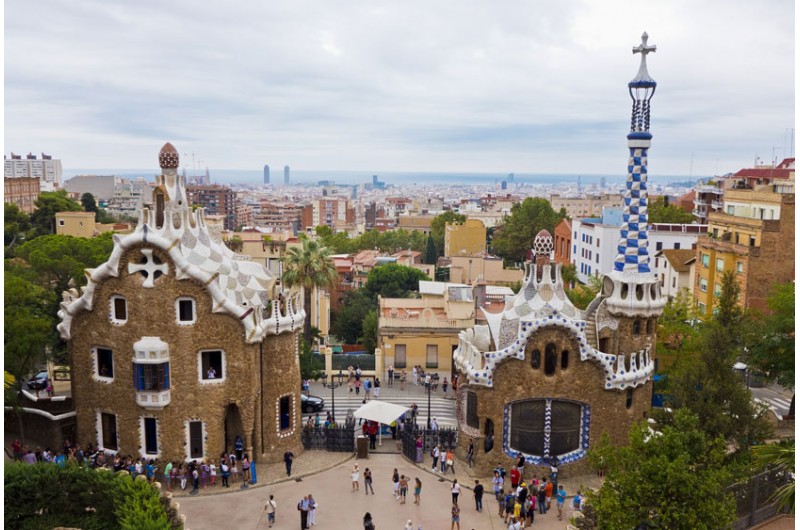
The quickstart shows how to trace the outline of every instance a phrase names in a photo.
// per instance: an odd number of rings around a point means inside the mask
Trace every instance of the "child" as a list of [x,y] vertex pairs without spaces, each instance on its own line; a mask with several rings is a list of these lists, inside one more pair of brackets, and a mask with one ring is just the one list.
[[506,499],[503,489],[501,488],[497,494],[496,497],[498,501],[499,507],[499,517],[503,517],[505,513]]
[[210,482],[211,487],[215,486],[217,470],[215,464],[214,465],[213,462],[209,464]]

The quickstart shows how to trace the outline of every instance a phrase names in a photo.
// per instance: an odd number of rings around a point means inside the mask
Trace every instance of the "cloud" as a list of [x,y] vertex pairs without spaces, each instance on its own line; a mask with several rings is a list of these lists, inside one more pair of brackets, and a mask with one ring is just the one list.
[[751,163],[755,152],[768,159],[794,122],[794,51],[793,4],[784,0],[758,2],[659,0],[633,5],[623,1],[505,2],[501,5],[481,2],[311,2],[275,3],[244,1],[228,5],[182,1],[138,2],[84,0],[6,1],[5,152],[51,151],[69,167],[155,168],[155,155],[164,141],[172,141],[181,152],[196,152],[213,168],[248,169],[289,164],[294,168],[615,173],[626,163],[625,137],[630,109],[626,83],[635,75],[639,60],[629,52],[645,29],[659,50],[648,58],[650,73],[660,83],[653,101],[653,149],[650,164],[667,174],[686,173],[693,153],[695,175],[736,170]]

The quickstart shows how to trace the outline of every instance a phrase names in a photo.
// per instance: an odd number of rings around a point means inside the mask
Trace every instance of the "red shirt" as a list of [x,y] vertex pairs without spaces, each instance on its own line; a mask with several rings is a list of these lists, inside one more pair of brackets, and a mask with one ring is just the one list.
[[512,486],[516,487],[519,483],[520,479],[520,473],[517,468],[512,468],[510,472],[510,478]]

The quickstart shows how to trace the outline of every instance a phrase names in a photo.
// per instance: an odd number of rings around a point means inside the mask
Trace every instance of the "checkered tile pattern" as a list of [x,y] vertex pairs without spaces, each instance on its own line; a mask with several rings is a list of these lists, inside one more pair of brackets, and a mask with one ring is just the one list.
[[618,252],[615,262],[615,270],[645,273],[650,272],[647,234],[648,218],[647,161],[647,148],[631,147],[628,168],[628,174],[624,196],[623,220],[618,247]]

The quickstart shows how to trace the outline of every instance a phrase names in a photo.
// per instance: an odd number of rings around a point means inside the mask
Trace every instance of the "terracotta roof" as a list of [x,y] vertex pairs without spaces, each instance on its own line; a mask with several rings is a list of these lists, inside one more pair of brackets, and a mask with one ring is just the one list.
[[689,272],[690,266],[688,263],[691,259],[695,257],[695,249],[667,249],[661,251],[661,255],[667,259],[672,267],[677,272]]
[[788,179],[791,173],[794,173],[794,158],[790,158],[784,160],[774,168],[748,168],[742,169],[735,173],[733,177],[756,179]]

